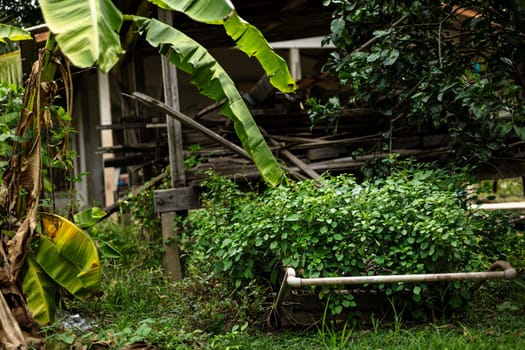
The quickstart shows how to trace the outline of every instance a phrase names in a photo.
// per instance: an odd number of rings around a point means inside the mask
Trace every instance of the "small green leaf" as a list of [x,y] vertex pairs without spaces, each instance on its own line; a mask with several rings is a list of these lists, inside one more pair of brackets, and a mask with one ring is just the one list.
[[119,251],[106,241],[98,240],[97,242],[98,250],[103,258],[112,258],[117,259],[121,257],[122,255]]
[[298,214],[294,213],[295,214],[292,214],[288,216],[283,220],[289,222],[295,221],[298,221],[300,217]]
[[450,299],[449,303],[452,307],[456,309],[460,307],[461,306],[463,302],[461,297],[457,295],[455,295]]
[[387,57],[383,62],[384,65],[387,66],[393,65],[397,60],[400,54],[399,50],[395,49],[392,49]]
[[376,52],[371,54],[367,57],[367,61],[368,63],[372,63],[374,62],[380,58],[380,52]]
[[373,35],[378,38],[380,38],[389,35],[391,32],[391,30],[377,30],[373,32]]
[[87,209],[78,213],[74,215],[74,221],[77,226],[81,228],[88,228],[93,226],[99,222],[106,217],[107,213],[99,207],[93,207],[88,209]]
[[516,125],[514,125],[513,128],[518,137],[522,140],[525,140],[525,127],[520,127]]
[[344,237],[340,234],[338,233],[333,236],[335,240],[340,241],[344,239]]

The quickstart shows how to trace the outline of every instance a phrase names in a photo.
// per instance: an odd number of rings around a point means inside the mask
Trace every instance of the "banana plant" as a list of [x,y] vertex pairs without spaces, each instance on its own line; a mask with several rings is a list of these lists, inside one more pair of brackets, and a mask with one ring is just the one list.
[[89,298],[97,296],[100,292],[101,275],[99,254],[95,243],[89,235],[74,223],[58,215],[50,213],[40,213],[41,223],[41,235],[35,243],[34,254],[28,256],[27,270],[23,283],[23,288],[29,308],[32,312],[34,318],[42,324],[46,324],[55,321],[56,313],[56,303],[58,286],[62,287],[72,295],[79,298]]
[[96,206],[80,212],[74,215],[74,223],[63,217],[52,213],[40,212],[40,238],[34,242],[32,254],[28,255],[27,268],[23,283],[23,290],[27,298],[28,306],[34,318],[41,324],[53,323],[56,319],[56,306],[60,288],[77,298],[87,299],[96,297],[101,294],[101,269],[100,256],[108,258],[120,258],[120,253],[108,243],[100,240],[95,241],[85,230],[95,225],[107,216],[106,212]]
[[[154,46],[173,63],[193,74],[193,82],[203,93],[216,99],[228,98],[222,113],[233,119],[237,134],[266,181],[271,185],[277,185],[286,176],[266,143],[232,81],[206,50],[193,41],[157,21],[130,15],[124,16],[110,0],[39,0],[45,21],[51,32],[45,50],[33,66],[24,97],[24,105],[16,131],[21,140],[15,143],[8,168],[4,173],[0,195],[0,237],[4,243],[0,246],[0,282],[2,286],[0,297],[0,342],[6,349],[27,348],[27,341],[21,329],[32,330],[35,334],[39,328],[31,321],[26,296],[33,314],[41,320],[52,320],[54,303],[54,285],[60,285],[79,297],[88,297],[97,293],[100,271],[97,252],[92,241],[74,224],[53,214],[39,213],[42,173],[41,136],[50,123],[49,110],[58,88],[54,78],[57,68],[66,71],[60,65],[60,52],[78,67],[98,66],[103,72],[108,72],[124,53],[120,38],[123,21],[128,19],[139,25]],[[295,84],[284,61],[271,48],[258,30],[238,16],[229,0],[160,1],[150,0],[153,4],[187,14],[194,20],[221,26],[236,41],[239,48],[259,61],[275,87],[284,92],[293,92]],[[0,38],[14,40],[27,38],[27,33],[14,27],[1,25]],[[165,28],[168,32],[161,41],[153,38],[149,31],[157,33]],[[19,288],[23,277],[26,294]],[[16,320],[10,305],[18,310]],[[38,229],[38,221],[42,221],[42,229]],[[206,64],[198,64],[201,57]],[[30,247],[36,247],[32,255]],[[196,52],[202,55],[191,55]]]
[[[124,16],[110,0],[91,0],[87,1],[69,0],[39,0],[46,23],[55,36],[60,50],[78,67],[88,67],[96,64],[104,71],[109,71],[118,61],[123,52],[120,40],[120,32],[124,20],[129,19],[139,24],[153,46],[158,47],[162,54],[169,55],[170,61],[183,70],[190,71],[193,76],[192,82],[206,95],[216,100],[227,96],[227,103],[221,113],[233,120],[236,133],[265,180],[271,185],[277,185],[284,179],[285,174],[269,148],[233,82],[212,56],[201,45],[184,35],[174,35],[175,29],[158,21],[132,16]],[[258,60],[275,87],[284,92],[292,92],[295,88],[295,83],[284,60],[274,52],[259,30],[241,18],[229,0],[196,0],[172,1],[150,0],[150,2],[162,8],[182,12],[196,21],[223,26],[227,34],[235,40],[239,49]],[[163,42],[155,41],[149,30],[158,34],[162,29],[170,32]],[[215,78],[214,73],[220,71],[221,78]],[[200,55],[192,55],[196,51]],[[188,62],[193,66],[188,68]]]

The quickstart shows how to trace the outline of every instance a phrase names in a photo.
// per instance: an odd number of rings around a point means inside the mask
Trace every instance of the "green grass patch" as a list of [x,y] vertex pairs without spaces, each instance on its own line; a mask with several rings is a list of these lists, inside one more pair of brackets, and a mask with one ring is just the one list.
[[525,299],[523,286],[514,281],[495,281],[484,283],[464,311],[449,319],[439,319],[431,323],[416,324],[400,319],[388,322],[383,320],[381,315],[376,315],[371,324],[342,327],[341,323],[335,324],[328,321],[324,324],[301,329],[269,329],[264,320],[271,302],[271,291],[255,285],[233,291],[211,276],[195,271],[188,271],[192,274],[181,282],[171,283],[165,278],[160,260],[150,260],[145,268],[117,261],[106,261],[104,268],[104,295],[98,300],[66,300],[62,306],[63,322],[66,315],[79,315],[89,327],[82,330],[71,327],[64,329],[63,323],[46,328],[48,349],[76,349],[80,346],[101,346],[105,349],[120,349],[129,344],[148,344],[161,349],[385,349],[516,349],[525,348],[525,320],[522,315],[525,311]]

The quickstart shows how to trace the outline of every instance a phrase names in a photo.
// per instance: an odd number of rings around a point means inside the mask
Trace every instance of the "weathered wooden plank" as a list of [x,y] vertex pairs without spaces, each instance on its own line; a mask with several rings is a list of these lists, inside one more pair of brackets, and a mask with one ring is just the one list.
[[118,157],[120,156],[114,156],[109,158],[105,158],[103,161],[104,168],[119,168],[134,165],[141,165],[148,161],[153,159],[152,157],[147,155],[144,153],[142,154],[126,156]]
[[307,158],[311,161],[317,161],[336,158],[349,153],[346,147],[340,146],[327,146],[325,147],[315,148],[307,150],[306,154]]
[[[167,115],[166,120],[168,135],[169,162],[171,173],[171,183],[172,187],[180,186],[184,186],[186,181],[185,176],[183,153],[183,148],[182,127],[181,122],[172,118]],[[162,69],[164,97],[166,105],[176,111],[180,111],[177,70],[175,65],[171,64],[166,56],[162,55],[161,60],[161,65]],[[159,19],[170,26],[173,25],[173,15],[171,11],[160,9],[158,13]]]
[[166,128],[166,124],[164,123],[141,122],[123,122],[121,123],[103,124],[96,126],[97,131],[98,130],[121,130],[137,128],[139,129],[146,128]]
[[209,137],[241,156],[247,159],[252,160],[249,155],[244,149],[221,136],[186,115],[155,99],[147,95],[138,92],[134,92],[132,97],[156,109],[164,112],[173,118],[178,120],[185,125],[193,128],[205,134]]
[[197,193],[193,187],[181,187],[179,188],[156,190],[154,193],[154,199],[155,211],[160,213],[180,211],[199,208],[200,204]]
[[351,138],[335,140],[325,140],[321,141],[313,139],[311,143],[305,143],[297,145],[290,147],[290,149],[295,150],[301,150],[301,149],[305,150],[314,148],[318,148],[322,146],[329,146],[350,144],[362,142],[368,142],[374,140],[379,140],[382,136],[381,132],[375,134],[362,136]]
[[121,153],[144,152],[148,153],[156,152],[158,147],[156,143],[141,143],[139,144],[117,145],[106,147],[101,147],[97,148],[97,154],[106,153]]

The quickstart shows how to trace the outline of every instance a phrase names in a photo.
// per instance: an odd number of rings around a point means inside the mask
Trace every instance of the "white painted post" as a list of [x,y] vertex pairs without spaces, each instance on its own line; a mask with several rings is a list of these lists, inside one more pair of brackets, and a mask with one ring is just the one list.
[[302,72],[300,54],[300,49],[297,47],[293,47],[289,49],[289,57],[290,73],[295,80],[297,81],[301,79],[302,77]]
[[[104,73],[99,69],[97,72],[98,74],[99,109],[100,117],[100,125],[108,125],[112,123],[109,78],[108,74]],[[115,177],[115,172],[114,168],[108,167],[104,169],[105,199],[105,207],[113,204],[115,200],[114,195],[117,187],[117,183]],[[109,147],[113,146],[113,137],[111,129],[103,129],[101,132],[101,147]],[[102,159],[104,159],[110,156],[109,154],[104,154]]]

